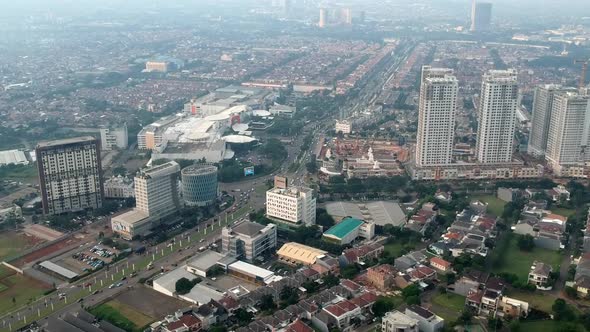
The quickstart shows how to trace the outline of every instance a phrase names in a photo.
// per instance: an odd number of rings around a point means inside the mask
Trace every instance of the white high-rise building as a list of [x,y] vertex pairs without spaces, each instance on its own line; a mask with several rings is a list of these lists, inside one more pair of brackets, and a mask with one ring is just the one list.
[[40,187],[44,214],[52,215],[98,208],[102,206],[103,198],[102,174],[100,152],[100,142],[94,137],[87,136],[75,138],[41,142],[37,146],[35,151],[38,164]]
[[476,154],[478,161],[485,164],[500,163],[508,163],[512,161],[514,133],[515,135],[516,115],[519,102],[519,95],[516,69],[508,70],[491,70],[484,74],[481,89],[479,111],[479,120],[477,137]]
[[561,85],[553,84],[548,84],[536,87],[534,97],[532,113],[532,123],[528,145],[528,153],[534,156],[541,157],[545,155],[546,148],[552,109],[555,94],[565,89]]
[[116,148],[122,149],[126,149],[128,146],[128,131],[127,126],[125,123],[122,127],[118,128],[104,128],[100,129],[101,137],[101,146],[103,150],[112,150]]
[[304,226],[314,225],[316,221],[316,199],[314,195],[313,189],[304,187],[298,187],[278,188],[276,187],[266,192],[266,213],[268,217],[279,222],[296,226],[306,225]]
[[428,166],[450,164],[452,161],[452,156],[454,136],[458,89],[458,82],[451,69],[443,68],[433,68],[429,66],[423,66],[422,71],[419,105],[419,115],[417,135],[416,156],[416,164],[419,166]]
[[589,96],[580,94],[572,91],[567,92],[563,91],[555,94],[552,107],[551,117],[547,141],[546,158],[550,166],[558,176],[569,176],[567,169],[570,166],[575,166],[585,162],[590,161],[590,153],[587,149],[590,132],[590,109]]
[[222,249],[223,253],[228,253],[234,257],[251,261],[266,254],[273,254],[277,245],[277,227],[273,224],[267,224],[266,226],[248,221],[245,221],[238,224],[222,228]]
[[151,229],[161,223],[163,219],[178,211],[181,206],[179,184],[180,167],[178,163],[171,161],[166,163],[141,170],[134,180],[135,186],[136,207],[132,210],[112,217],[111,222],[113,231],[119,234],[123,238],[129,240],[138,235],[142,236],[149,234]]

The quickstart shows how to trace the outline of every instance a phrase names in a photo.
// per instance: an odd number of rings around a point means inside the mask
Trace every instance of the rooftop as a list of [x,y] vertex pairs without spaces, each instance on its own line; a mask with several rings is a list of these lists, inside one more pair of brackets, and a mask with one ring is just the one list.
[[324,233],[324,235],[333,236],[341,239],[345,237],[350,233],[359,228],[364,222],[360,220],[355,218],[345,218],[339,223],[332,227]]
[[187,264],[188,266],[193,267],[200,270],[205,271],[216,265],[219,261],[225,257],[225,255],[216,252],[211,250],[207,250],[193,257]]
[[285,244],[278,250],[277,255],[287,257],[288,259],[297,261],[303,263],[307,265],[314,264],[319,257],[325,255],[327,252],[323,250],[301,244],[294,242],[290,242]]
[[70,270],[56,264],[50,261],[45,261],[39,264],[39,265],[49,270],[69,279],[71,279],[78,276],[78,274]]
[[193,165],[182,169],[182,174],[185,175],[200,175],[212,173],[216,173],[217,172],[217,168],[216,166],[208,165]]
[[81,136],[83,137],[70,138],[57,140],[45,141],[39,142],[37,146],[39,148],[49,147],[79,143],[96,142],[99,140],[97,138],[90,136]]
[[265,282],[269,278],[274,277],[274,272],[265,269],[242,261],[238,261],[227,266],[229,270],[230,269],[262,278]]
[[352,217],[370,222],[374,222],[377,225],[382,225],[391,224],[395,226],[399,226],[406,222],[406,216],[398,203],[394,202],[380,201],[368,202],[364,203],[344,202],[338,202],[326,203],[326,209],[329,215],[340,218],[347,217]]
[[232,229],[233,232],[251,237],[252,237],[258,234],[266,228],[265,226],[260,224],[248,221],[243,221],[245,222],[240,223],[234,227]]

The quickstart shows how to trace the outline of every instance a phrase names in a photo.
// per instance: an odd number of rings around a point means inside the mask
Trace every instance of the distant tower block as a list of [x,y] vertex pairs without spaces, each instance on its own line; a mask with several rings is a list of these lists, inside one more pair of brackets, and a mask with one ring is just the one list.
[[320,8],[319,21],[318,25],[320,28],[324,28],[327,24],[328,17],[328,13],[326,8]]

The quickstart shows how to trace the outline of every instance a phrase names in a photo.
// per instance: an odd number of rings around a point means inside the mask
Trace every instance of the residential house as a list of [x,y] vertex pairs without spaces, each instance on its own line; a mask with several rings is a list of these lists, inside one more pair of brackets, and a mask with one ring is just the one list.
[[445,272],[450,271],[451,269],[452,264],[449,262],[439,257],[432,257],[430,260],[430,266],[438,270]]
[[580,259],[576,268],[576,272],[574,278],[574,284],[579,296],[583,298],[587,298],[590,293],[590,253],[584,253]]
[[285,332],[314,332],[314,330],[310,327],[301,321],[301,319],[296,319],[295,321],[286,328]]
[[367,273],[366,278],[369,283],[380,290],[384,291],[388,290],[395,285],[395,278],[398,272],[394,267],[388,264],[382,264],[382,265],[371,267],[367,269]]
[[434,198],[440,202],[449,203],[452,201],[452,193],[450,192],[446,192],[440,190],[440,189],[435,193]]
[[419,330],[421,332],[436,332],[442,330],[444,326],[444,319],[443,319],[432,312],[420,306],[416,305],[410,305],[405,311],[406,315],[414,319],[418,320]]
[[433,253],[439,256],[443,256],[449,253],[449,244],[446,244],[448,243],[442,241],[438,241],[438,242],[433,243],[428,246],[428,250]]
[[551,265],[540,262],[535,261],[531,267],[528,277],[528,283],[534,285],[538,288],[536,289],[549,290],[552,288],[552,285],[547,285],[551,274],[553,270],[552,269]]
[[352,330],[351,321],[354,318],[360,318],[362,312],[360,307],[348,300],[344,300],[337,303],[328,306],[323,309],[324,313],[325,312],[335,320],[335,326],[339,328],[342,331],[348,331]]
[[200,331],[202,327],[202,323],[201,320],[190,313],[185,313],[176,320],[169,323],[163,327],[163,331],[168,332],[193,332]]
[[381,332],[419,332],[419,321],[416,319],[396,310],[389,312],[382,318]]
[[379,258],[384,251],[384,245],[377,243],[371,243],[344,250],[342,255],[340,257],[340,262],[344,265],[349,265],[347,264],[366,262],[372,259]]
[[522,195],[521,189],[501,187],[497,189],[497,198],[505,202],[511,202],[515,200]]
[[570,192],[562,185],[558,185],[558,186],[546,191],[546,194],[555,202],[565,201],[569,201],[570,199]]
[[421,251],[414,251],[398,258],[394,259],[394,267],[400,271],[404,271],[417,265],[418,264],[425,263],[428,257]]

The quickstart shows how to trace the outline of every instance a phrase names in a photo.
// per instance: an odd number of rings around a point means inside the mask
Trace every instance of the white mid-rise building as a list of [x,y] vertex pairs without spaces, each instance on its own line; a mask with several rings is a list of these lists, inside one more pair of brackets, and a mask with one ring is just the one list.
[[476,151],[477,160],[481,163],[487,164],[508,163],[512,161],[514,133],[515,135],[516,116],[519,100],[519,95],[516,69],[508,70],[491,70],[484,74],[482,84],[480,98],[480,103],[478,111],[479,117]]
[[443,165],[452,163],[452,158],[458,90],[458,82],[451,69],[441,68],[433,68],[429,66],[423,66],[422,70],[419,105],[419,115],[417,135],[416,156],[416,165],[423,166]]
[[122,127],[118,128],[104,128],[100,129],[101,139],[101,147],[103,150],[124,149],[128,148],[128,131],[125,123]]
[[399,311],[395,310],[385,314],[382,320],[381,332],[398,332],[402,331],[407,332],[419,332],[419,324],[418,320],[411,317]]
[[337,133],[341,132],[344,134],[350,134],[352,131],[352,125],[350,121],[346,120],[338,121],[337,119],[335,126],[335,132]]
[[558,176],[569,176],[567,169],[573,166],[578,166],[590,160],[590,151],[587,151],[590,132],[590,109],[589,96],[570,91],[557,93],[554,97],[552,108],[551,117],[547,141],[546,158],[550,166]]
[[563,90],[562,85],[552,84],[537,86],[534,95],[534,99],[532,109],[532,123],[528,145],[528,153],[534,156],[540,157],[544,156],[547,145],[548,134],[554,97],[556,93]]
[[166,163],[141,170],[134,180],[135,186],[136,207],[132,210],[113,217],[111,221],[113,231],[117,233],[126,239],[131,239],[137,235],[147,235],[153,227],[158,225],[165,218],[177,211],[181,207],[181,203],[179,191],[179,185],[180,166],[174,160]]
[[52,215],[98,208],[102,206],[103,198],[102,173],[100,153],[100,142],[93,136],[82,137],[42,142],[38,144],[35,151],[38,164],[40,187],[44,213]]
[[226,227],[222,229],[222,251],[229,254],[234,257],[251,261],[253,261],[257,258],[265,255],[274,253],[277,245],[277,226],[271,223],[265,226],[261,224],[245,221],[238,224]]
[[316,224],[316,200],[313,189],[304,187],[289,187],[287,188],[275,188],[271,189],[266,192],[266,213],[269,218],[276,220],[285,224],[297,226],[303,225],[307,226]]

